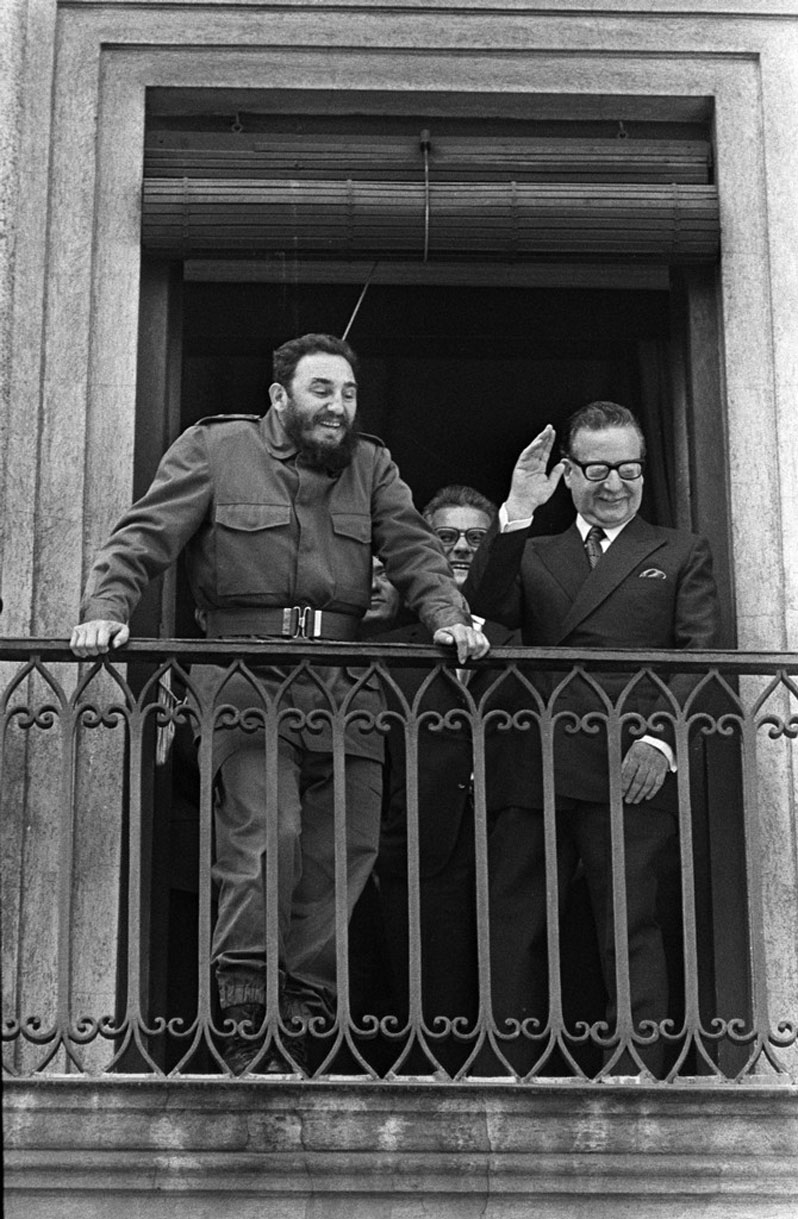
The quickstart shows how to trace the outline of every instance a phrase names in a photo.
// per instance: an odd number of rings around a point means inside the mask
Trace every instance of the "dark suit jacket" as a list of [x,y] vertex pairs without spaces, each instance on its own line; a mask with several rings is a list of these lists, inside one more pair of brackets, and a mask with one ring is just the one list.
[[[523,643],[530,646],[621,649],[706,649],[717,645],[719,608],[708,542],[699,536],[649,524],[638,516],[629,523],[591,572],[576,524],[558,536],[532,537],[524,530],[501,534],[495,524],[476,553],[464,591],[473,611],[521,631]],[[607,744],[605,731],[568,733],[562,724],[555,733],[555,783],[557,795],[596,802],[608,800]],[[570,711],[581,717],[592,711],[607,711],[599,693],[585,679],[571,679],[557,697],[555,711]],[[648,717],[658,709],[670,710],[667,699],[652,681],[641,681],[630,691],[621,709]],[[538,739],[523,757],[532,807],[542,806],[541,756]],[[633,674],[593,674],[609,697],[616,700]],[[530,678],[545,700],[565,674],[533,673]],[[654,807],[674,808],[675,782],[669,776],[657,797],[647,803]],[[696,683],[690,678],[678,675],[667,683],[680,701]],[[632,740],[627,731],[623,752]]]
[[[472,735],[463,721],[438,731],[423,725],[419,734],[418,776],[420,875],[430,878],[445,868],[456,846],[465,815],[471,817],[470,785],[473,765]],[[402,725],[394,725],[389,732],[383,828],[381,839],[379,869],[384,872],[405,873],[407,856],[407,808],[405,735]],[[513,773],[509,757],[510,735],[486,728],[486,779],[488,807],[499,807],[512,802],[504,791],[504,782]],[[423,695],[419,711],[441,714],[468,707],[466,692],[450,671],[436,675]],[[411,706],[430,669],[395,667],[390,674]],[[432,639],[424,627],[417,623],[379,636],[379,642],[429,644]],[[486,667],[473,671],[467,688],[477,705],[499,676],[497,669]],[[489,622],[484,629],[493,646],[509,646],[518,640],[514,632]],[[506,706],[509,695],[502,685],[496,699],[489,700],[486,706]],[[398,698],[388,694],[389,709],[399,710]]]

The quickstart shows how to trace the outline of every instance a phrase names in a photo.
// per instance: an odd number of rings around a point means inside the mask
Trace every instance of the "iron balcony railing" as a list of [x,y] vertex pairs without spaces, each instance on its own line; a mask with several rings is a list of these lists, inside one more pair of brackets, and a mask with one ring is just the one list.
[[[262,733],[266,774],[273,773],[280,726],[331,730],[333,751],[337,995],[332,1013],[299,1021],[311,1051],[308,1066],[299,1063],[279,1000],[276,817],[270,815],[266,844],[266,1017],[261,1029],[247,1029],[257,1050],[281,1049],[288,1072],[309,1080],[341,1075],[388,1082],[414,1076],[469,1082],[492,1076],[525,1082],[553,1078],[595,1083],[647,1067],[663,1086],[695,1075],[733,1081],[763,1072],[787,1078],[798,1038],[797,1012],[774,1010],[764,877],[763,800],[787,800],[798,719],[798,655],[721,652],[600,652],[502,647],[468,668],[471,682],[440,649],[392,644],[218,641],[137,641],[109,659],[79,664],[61,640],[7,640],[0,645],[5,680],[2,704],[5,1069],[17,1077],[54,1073],[229,1076],[222,1054],[225,1026],[212,976],[214,810],[213,733],[222,724]],[[491,928],[494,741],[512,743],[501,764],[510,766],[534,737],[541,750],[544,804],[539,816],[545,855],[545,985],[544,1012],[495,1015],[497,927]],[[667,1010],[642,1027],[635,1027],[625,915],[627,904],[620,771],[624,732],[637,736],[670,725],[676,760],[678,833],[660,867],[658,909],[670,986]],[[616,1014],[607,1019],[608,978],[602,973],[582,864],[559,878],[554,768],[559,740],[581,733],[603,740],[610,766],[612,928]],[[349,923],[345,859],[344,728],[353,723],[387,743],[386,790],[393,792],[393,872],[381,860]],[[454,780],[445,770],[429,781],[444,739],[467,752],[468,783],[452,885],[425,861],[427,832],[438,811],[429,794]],[[431,943],[452,910],[457,920],[447,975],[463,996],[461,1009],[430,997]],[[203,701],[192,682],[192,665],[218,665],[215,695]],[[346,666],[351,676],[349,693],[337,702],[324,680],[325,666]],[[224,700],[232,676],[251,684],[251,708],[241,713]],[[296,681],[311,682],[318,695],[312,714],[290,705]],[[264,666],[281,666],[277,695],[265,697],[257,673]],[[648,716],[631,709],[642,686],[655,695]],[[579,714],[571,696],[577,687],[593,698],[593,710]],[[405,788],[406,815],[396,819],[396,792]],[[405,900],[386,904],[387,889],[398,884]],[[432,689],[444,690],[444,702],[433,710]],[[419,801],[418,764],[427,776]],[[276,780],[267,799],[276,807]]]

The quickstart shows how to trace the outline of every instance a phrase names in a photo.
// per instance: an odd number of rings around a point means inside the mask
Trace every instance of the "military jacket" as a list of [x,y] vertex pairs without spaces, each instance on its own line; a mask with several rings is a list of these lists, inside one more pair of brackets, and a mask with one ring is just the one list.
[[361,437],[350,466],[334,475],[304,466],[274,410],[264,416],[222,417],[201,422],[184,432],[165,454],[150,489],[120,520],[92,567],[82,608],[82,619],[105,618],[127,622],[146,584],[185,551],[188,576],[197,605],[204,609],[247,606],[276,607],[299,604],[362,616],[370,601],[372,550],[383,557],[389,577],[430,631],[456,623],[470,624],[466,603],[456,588],[445,555],[412,503],[412,496],[385,447],[373,438]]
[[[93,564],[81,609],[83,620],[104,618],[127,623],[147,583],[185,552],[187,574],[197,607],[205,610],[303,605],[361,617],[370,602],[372,552],[381,555],[389,577],[430,632],[457,623],[471,625],[467,605],[456,586],[443,550],[412,503],[412,497],[387,449],[376,438],[361,437],[349,466],[334,475],[305,465],[273,409],[264,416],[220,416],[204,420],[184,432],[168,450],[147,493],[124,514]],[[311,748],[324,748],[324,735],[308,741]]]

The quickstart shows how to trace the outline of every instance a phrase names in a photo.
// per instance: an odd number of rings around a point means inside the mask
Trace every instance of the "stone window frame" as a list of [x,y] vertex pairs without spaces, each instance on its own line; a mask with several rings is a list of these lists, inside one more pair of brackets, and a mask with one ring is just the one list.
[[[647,96],[654,110],[668,97],[712,98],[723,240],[718,285],[725,449],[738,646],[751,650],[784,648],[798,625],[798,594],[788,560],[798,517],[798,492],[791,474],[798,463],[798,435],[790,414],[797,366],[789,335],[798,309],[798,283],[793,264],[798,235],[791,185],[798,175],[798,149],[791,136],[798,107],[795,24],[771,10],[767,18],[711,12],[698,3],[692,13],[637,11],[627,3],[595,17],[570,0],[557,12],[507,6],[501,14],[479,1],[453,7],[445,19],[400,0],[389,8],[327,3],[172,5],[156,15],[149,4],[72,2],[34,9],[28,32],[31,60],[20,149],[20,219],[16,239],[12,340],[11,417],[6,462],[18,492],[25,472],[36,472],[36,495],[19,495],[20,512],[9,564],[9,582],[16,590],[8,623],[22,606],[35,635],[65,635],[91,555],[132,495],[140,261],[140,191],[147,88],[331,88],[345,79],[348,87],[412,90],[470,85],[474,91],[568,97]],[[770,919],[768,975],[775,1010],[786,1008],[798,974],[793,934],[797,910],[783,896],[794,889],[794,861],[781,845],[794,839],[787,769],[760,776],[761,806],[767,810],[764,902]],[[100,784],[89,795],[104,831],[95,851],[106,877],[115,876],[118,824]],[[96,994],[113,985],[99,960],[103,942],[88,940],[74,949],[83,971],[76,990]],[[773,592],[763,606],[762,586]]]

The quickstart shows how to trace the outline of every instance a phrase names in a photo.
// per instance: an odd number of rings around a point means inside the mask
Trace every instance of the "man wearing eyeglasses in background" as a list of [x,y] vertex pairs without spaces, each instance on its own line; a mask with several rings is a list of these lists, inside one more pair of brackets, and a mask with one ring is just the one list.
[[[513,472],[509,496],[475,558],[463,590],[473,611],[521,631],[523,643],[536,647],[701,649],[716,646],[719,610],[708,542],[699,536],[649,524],[639,516],[645,465],[645,440],[638,421],[626,408],[610,402],[594,402],[576,412],[566,424],[561,460],[546,472],[556,433],[549,424],[521,454]],[[500,1026],[509,1017],[546,1019],[546,913],[543,823],[543,772],[539,737],[535,728],[523,757],[529,794],[524,807],[506,807],[494,821],[489,844],[491,883],[491,953],[495,1018]],[[666,961],[656,908],[658,860],[677,830],[674,751],[666,729],[648,725],[647,735],[634,739],[624,730],[621,768],[632,1020],[636,1032],[644,1020],[662,1021],[669,1015]],[[608,1002],[607,1020],[612,1032],[617,1016],[607,737],[605,730],[568,732],[562,724],[555,729],[554,757],[559,895],[579,858],[584,866],[596,927]],[[528,530],[537,509],[550,498],[563,477],[577,513],[575,523],[561,535],[531,537]],[[553,712],[606,713],[604,702],[591,682],[577,676],[566,684],[553,705]],[[629,692],[620,709],[647,717],[670,706],[654,683],[644,678]],[[633,675],[629,672],[593,674],[611,701],[617,699]],[[544,703],[566,673],[533,674]],[[641,1057],[655,1075],[663,1070],[662,1042],[641,1050]],[[691,686],[690,678],[675,676],[668,683],[680,702]],[[627,1055],[613,1066],[618,1073],[636,1073],[639,1069]]]
[[472,487],[453,485],[440,489],[424,509],[422,515],[433,530],[445,550],[458,585],[462,587],[468,574],[474,556],[496,515],[496,507]]

